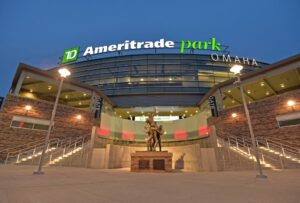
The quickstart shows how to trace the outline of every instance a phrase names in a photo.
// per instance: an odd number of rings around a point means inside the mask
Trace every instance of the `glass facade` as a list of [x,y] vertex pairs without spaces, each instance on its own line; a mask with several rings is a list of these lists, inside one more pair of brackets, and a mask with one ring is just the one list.
[[[230,64],[223,62],[213,62],[210,55],[196,54],[146,54],[119,56],[85,61],[67,65],[72,73],[70,78],[79,82],[84,83],[97,88],[104,92],[109,97],[114,97],[122,95],[135,95],[158,94],[171,94],[186,95],[190,94],[197,95],[203,95],[208,92],[211,87],[217,84],[233,77],[229,70]],[[266,65],[258,62],[258,66],[245,66],[245,71],[248,72]],[[54,71],[55,69],[49,70]]]

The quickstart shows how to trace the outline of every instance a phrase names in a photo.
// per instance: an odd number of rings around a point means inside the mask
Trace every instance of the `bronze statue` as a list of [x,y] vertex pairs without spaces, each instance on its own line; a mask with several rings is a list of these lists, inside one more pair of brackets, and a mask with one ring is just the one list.
[[144,130],[146,135],[145,139],[147,144],[147,150],[150,151],[156,151],[156,146],[159,145],[159,151],[161,151],[161,137],[163,133],[163,129],[161,125],[158,127],[156,122],[154,122],[153,117],[154,117],[154,113],[152,113],[146,121],[146,123],[144,127]]

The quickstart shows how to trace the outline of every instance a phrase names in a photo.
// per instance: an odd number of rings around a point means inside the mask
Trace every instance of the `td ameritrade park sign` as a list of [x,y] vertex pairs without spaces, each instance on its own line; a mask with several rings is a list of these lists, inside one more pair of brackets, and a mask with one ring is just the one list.
[[[118,52],[128,50],[151,49],[176,49],[174,41],[168,41],[164,39],[161,39],[157,41],[148,41],[140,42],[133,40],[132,41],[126,40],[122,43],[102,46],[90,46],[85,49],[83,53],[83,57],[106,53],[114,52]],[[178,48],[180,53],[184,54],[186,50],[206,50],[216,52],[221,52],[221,43],[217,42],[216,38],[212,37],[209,41],[199,41],[181,40]],[[257,66],[257,63],[255,59],[243,58],[241,59],[237,56],[234,57],[234,60],[227,54],[220,55],[216,53],[211,53],[211,60],[215,62],[221,61],[226,62],[242,63],[244,64]],[[65,50],[61,63],[63,64],[76,61],[78,57],[80,51],[80,47],[76,47]]]

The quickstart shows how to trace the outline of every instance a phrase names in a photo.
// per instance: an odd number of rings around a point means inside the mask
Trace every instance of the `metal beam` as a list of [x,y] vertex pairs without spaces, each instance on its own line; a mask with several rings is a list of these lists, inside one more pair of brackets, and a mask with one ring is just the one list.
[[[36,92],[32,92],[37,94],[40,95],[51,95],[55,94],[53,95],[57,94],[57,91],[52,92],[48,91],[49,92],[41,92],[43,93]],[[61,93],[67,93],[76,92],[76,90],[62,90]],[[30,90],[23,88],[21,88],[21,91],[25,91],[30,92]]]
[[35,85],[33,84],[46,83],[43,81],[35,81],[33,82],[25,83],[24,82],[22,86]]
[[223,92],[223,94],[236,102],[240,104],[242,104],[242,102],[236,99],[232,96],[229,94],[225,92]]
[[296,69],[298,68],[295,69],[298,80],[300,81],[300,72],[299,74],[300,69]]
[[[244,88],[243,91],[245,95],[249,100],[250,98],[250,101],[254,101],[256,100],[252,97],[246,92],[245,92]],[[240,87],[237,88],[240,89]]]
[[269,82],[268,82],[266,78],[261,79],[264,80],[262,81],[266,83],[266,84],[271,90],[276,96],[278,93],[274,88],[274,86],[273,88]]

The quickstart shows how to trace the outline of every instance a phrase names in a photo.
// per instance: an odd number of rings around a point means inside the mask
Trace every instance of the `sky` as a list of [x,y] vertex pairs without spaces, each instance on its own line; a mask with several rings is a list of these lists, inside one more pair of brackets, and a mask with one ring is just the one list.
[[56,66],[65,49],[77,46],[83,47],[115,44],[128,40],[144,41],[164,39],[179,41],[183,39],[198,40],[206,40],[214,36],[223,44],[229,45],[230,54],[252,58],[266,62],[272,63],[296,54],[300,53],[300,28],[299,24],[300,14],[300,0],[251,0],[246,1],[238,0],[209,0],[205,1],[199,0],[89,0],[82,1],[72,0],[0,0],[0,96],[6,96],[19,63],[25,63],[43,69]]

